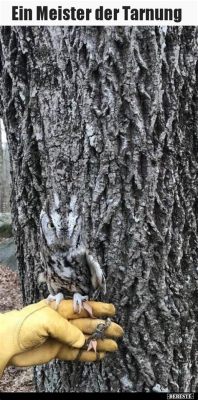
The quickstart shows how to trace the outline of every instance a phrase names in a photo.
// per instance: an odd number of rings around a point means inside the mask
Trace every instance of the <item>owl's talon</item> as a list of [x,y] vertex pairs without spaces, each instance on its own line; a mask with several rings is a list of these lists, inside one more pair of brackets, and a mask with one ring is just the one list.
[[88,296],[82,296],[81,294],[77,293],[75,293],[73,297],[73,309],[75,313],[80,313],[83,307],[83,302],[87,301],[88,300]]
[[46,298],[48,305],[51,302],[55,301],[55,309],[57,309],[59,304],[60,304],[60,303],[64,298],[63,294],[61,293],[57,293],[59,294],[53,295],[50,294],[47,298],[47,300]]
[[87,351],[91,351],[93,349],[96,354],[97,350],[97,340],[96,339],[92,339],[92,341],[91,339],[87,346]]
[[91,274],[91,280],[93,288],[100,291],[102,288],[103,293],[106,294],[106,282],[104,274],[97,260],[87,251],[86,252],[86,258]]

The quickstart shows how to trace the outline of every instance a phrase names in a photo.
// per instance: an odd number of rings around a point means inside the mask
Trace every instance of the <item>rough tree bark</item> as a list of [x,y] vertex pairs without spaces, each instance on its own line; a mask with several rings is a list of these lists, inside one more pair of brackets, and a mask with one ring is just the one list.
[[33,302],[41,296],[37,281],[40,266],[39,247],[39,215],[44,199],[52,192],[57,192],[71,214],[70,221],[81,227],[86,242],[103,266],[107,277],[107,294],[104,300],[113,302],[117,307],[118,313],[116,320],[125,328],[125,336],[120,345],[120,351],[107,357],[102,363],[89,365],[55,362],[35,369],[36,385],[38,391],[93,391],[148,391],[153,390],[198,391],[198,354],[197,337],[198,309],[197,305],[198,273],[197,257],[198,243],[197,219],[198,207],[198,170],[197,27],[170,27],[166,30],[154,27],[1,27],[0,98],[1,112],[7,132],[10,152],[12,181],[12,209],[19,267],[25,304]]
[[[0,211],[2,213],[6,213],[10,212],[10,172],[9,159],[9,155],[7,143],[2,143],[0,138]],[[1,131],[0,133],[0,137],[1,137]]]
[[2,134],[1,123],[0,126],[0,213],[10,212],[10,180],[9,155],[7,143],[3,143],[2,139],[3,133]]
[[2,194],[3,192],[3,183],[2,185],[3,181],[3,154],[2,139],[1,124],[0,125],[0,212],[2,212],[2,208],[3,198]]

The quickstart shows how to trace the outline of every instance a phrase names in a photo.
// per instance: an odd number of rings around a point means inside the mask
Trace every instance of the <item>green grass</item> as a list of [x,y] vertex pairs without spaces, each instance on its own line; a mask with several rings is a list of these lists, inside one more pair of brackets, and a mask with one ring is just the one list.
[[12,231],[12,227],[11,225],[7,223],[7,224],[5,223],[4,225],[0,227],[0,238],[8,238],[13,236]]

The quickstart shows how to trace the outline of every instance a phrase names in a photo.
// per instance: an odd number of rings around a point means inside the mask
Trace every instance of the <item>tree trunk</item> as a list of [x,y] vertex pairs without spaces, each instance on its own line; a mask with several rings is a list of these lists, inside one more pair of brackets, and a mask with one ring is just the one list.
[[198,168],[197,27],[171,27],[167,29],[152,27],[1,27],[0,104],[8,138],[11,161],[12,189],[12,211],[19,267],[25,304],[35,301],[46,293],[38,285],[38,275],[41,270],[39,230],[39,215],[45,199],[52,193],[57,193],[62,202],[66,204],[70,218],[70,229],[79,228],[89,249],[96,255],[105,272],[107,281],[107,294],[102,300],[113,302],[117,308],[116,321],[124,327],[125,335],[116,354],[110,355],[101,363],[89,364],[54,362],[35,368],[36,387],[38,391],[78,392],[85,391],[90,392],[161,391],[198,391],[198,350],[197,341],[198,312],[197,301],[198,279],[198,227]]
[[1,122],[0,125],[0,213],[5,213],[10,212],[10,174],[9,155],[7,143],[3,142],[2,138],[3,136],[1,126]]
[[0,125],[0,212],[2,212],[3,208],[3,195],[2,197],[3,191],[3,153],[2,140],[1,123]]

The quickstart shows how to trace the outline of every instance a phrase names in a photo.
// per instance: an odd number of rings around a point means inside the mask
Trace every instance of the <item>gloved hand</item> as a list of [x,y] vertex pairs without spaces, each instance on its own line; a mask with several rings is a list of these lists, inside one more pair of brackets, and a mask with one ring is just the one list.
[[[21,366],[29,366],[46,363],[55,358],[61,360],[75,360],[79,357],[79,361],[94,361],[97,359],[101,359],[105,356],[105,352],[111,352],[117,350],[117,343],[113,340],[109,338],[97,341],[97,355],[94,351],[78,350],[84,345],[86,336],[92,334],[100,322],[104,322],[104,320],[90,318],[85,310],[82,310],[80,314],[75,314],[73,310],[73,304],[72,300],[63,300],[59,305],[56,311],[53,308],[53,303],[47,304],[45,299],[35,304],[30,305],[18,311],[15,310],[4,314],[0,314],[0,379],[6,366],[10,365]],[[90,301],[89,303],[95,317],[112,317],[115,313],[115,307],[111,304]],[[123,330],[120,326],[112,322],[105,332],[105,336],[113,337],[117,338],[123,336]]]

